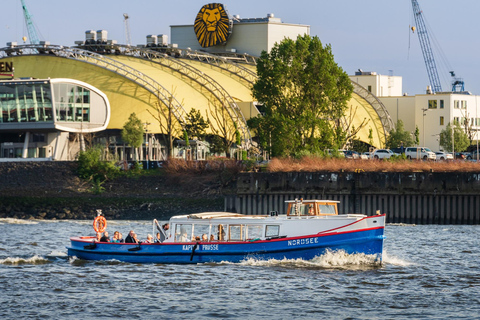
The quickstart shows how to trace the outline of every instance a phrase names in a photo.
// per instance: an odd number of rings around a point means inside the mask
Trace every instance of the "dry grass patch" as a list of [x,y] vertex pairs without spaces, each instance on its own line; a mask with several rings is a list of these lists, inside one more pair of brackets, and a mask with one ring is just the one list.
[[322,171],[335,172],[339,172],[343,171],[348,172],[428,172],[432,171],[437,172],[480,172],[480,163],[460,160],[452,161],[444,161],[440,162],[430,161],[392,160],[393,161],[379,160],[352,160],[333,158],[305,157],[301,159],[282,158],[282,159],[275,158],[270,161],[267,170],[270,172],[318,172]]

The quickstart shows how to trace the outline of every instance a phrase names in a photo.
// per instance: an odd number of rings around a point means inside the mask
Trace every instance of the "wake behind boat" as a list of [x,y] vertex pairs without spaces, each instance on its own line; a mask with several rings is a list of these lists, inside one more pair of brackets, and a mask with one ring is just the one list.
[[[300,259],[309,260],[328,251],[344,250],[348,255],[361,253],[376,256],[377,261],[381,261],[384,241],[385,213],[371,216],[360,214],[338,214],[338,201],[324,200],[295,200],[286,202],[288,206],[287,215],[279,215],[275,212],[265,215],[247,215],[224,212],[213,212],[174,216],[169,220],[170,229],[164,234],[165,240],[157,243],[117,243],[96,241],[95,237],[70,237],[71,244],[68,248],[68,255],[87,260],[108,260],[115,259],[120,261],[138,263],[176,263],[237,262],[250,258],[259,260],[278,259]],[[95,218],[94,227],[98,233],[106,229],[106,219],[102,216]],[[156,229],[163,234],[163,230],[154,219]]]

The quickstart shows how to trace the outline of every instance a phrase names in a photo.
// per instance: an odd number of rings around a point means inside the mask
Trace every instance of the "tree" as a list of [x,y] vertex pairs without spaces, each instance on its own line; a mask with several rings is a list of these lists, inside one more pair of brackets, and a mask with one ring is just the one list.
[[167,153],[169,158],[173,156],[173,143],[174,139],[179,137],[183,135],[182,130],[182,125],[177,119],[174,114],[174,110],[175,106],[173,100],[175,91],[172,89],[172,94],[169,98],[168,104],[164,103],[160,98],[151,108],[155,111],[147,110],[158,122],[162,133],[163,133],[163,139],[167,148]]
[[136,115],[135,113],[132,113],[122,129],[121,136],[124,142],[133,148],[138,148],[142,145],[143,141],[143,137],[144,131],[143,125],[140,119]]
[[414,145],[414,141],[412,137],[410,132],[404,129],[404,125],[402,120],[398,120],[395,128],[391,130],[388,137],[387,136],[386,147],[389,148],[395,148],[400,147],[403,145],[405,147],[409,147]]
[[419,144],[419,135],[420,135],[418,126],[416,126],[414,134],[415,138],[414,142],[417,147]]
[[353,87],[347,74],[335,63],[330,44],[323,46],[318,37],[305,35],[297,37],[296,41],[286,38],[282,42],[275,44],[269,53],[263,51],[257,63],[257,72],[258,78],[252,89],[253,96],[263,104],[264,116],[250,119],[248,125],[255,130],[262,146],[267,146],[272,156],[297,155],[303,152],[316,153],[323,149],[336,148],[344,144],[346,139],[346,135],[341,125],[340,119],[344,116],[348,101],[353,91]]
[[440,132],[440,145],[446,150],[451,150],[452,152],[457,151],[463,151],[467,149],[470,144],[470,141],[467,135],[458,122],[453,125],[453,134],[454,138],[452,144],[452,126],[450,122],[445,129]]
[[190,139],[197,139],[202,140],[205,136],[206,130],[209,126],[209,122],[204,119],[199,110],[192,108],[188,114],[184,127],[187,134]]
[[209,105],[209,114],[207,114],[208,123],[213,134],[219,136],[213,140],[216,145],[214,149],[218,151],[212,153],[216,153],[220,150],[226,153],[227,158],[230,158],[230,151],[233,145],[237,141],[238,133],[237,124],[232,120],[225,105],[218,104]]

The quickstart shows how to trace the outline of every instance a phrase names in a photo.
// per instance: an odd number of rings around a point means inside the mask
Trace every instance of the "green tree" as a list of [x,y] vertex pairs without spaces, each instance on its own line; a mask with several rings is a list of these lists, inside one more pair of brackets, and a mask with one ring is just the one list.
[[143,136],[145,132],[141,120],[137,117],[135,113],[132,113],[122,129],[121,134],[122,139],[125,143],[133,148],[138,148],[142,145],[143,141]]
[[[452,152],[456,151],[460,152],[466,150],[470,144],[470,141],[468,136],[462,128],[459,123],[454,123],[453,128],[450,122],[445,129],[440,132],[440,144],[444,149]],[[453,134],[454,138],[452,144],[452,128],[453,130]]]
[[405,147],[409,147],[414,145],[414,141],[409,131],[404,130],[404,125],[402,120],[398,120],[395,128],[391,130],[389,135],[387,138],[386,144],[387,148],[395,148],[399,147],[403,145]]
[[420,135],[418,126],[416,126],[414,134],[415,138],[414,142],[417,147],[419,144],[419,137]]
[[209,123],[204,118],[199,110],[192,108],[188,114],[187,119],[184,126],[185,130],[188,135],[189,139],[196,139],[200,140],[204,139],[206,133],[206,129],[209,127]]
[[346,139],[346,134],[342,128],[340,119],[344,116],[348,101],[353,91],[353,87],[347,74],[335,63],[330,44],[323,46],[318,37],[305,35],[297,37],[296,41],[286,38],[282,42],[275,44],[269,53],[263,51],[257,63],[257,72],[258,78],[253,87],[253,95],[262,105],[263,116],[250,119],[248,125],[255,130],[262,146],[267,148],[272,156],[293,155],[299,154],[305,151],[316,153],[323,149],[336,148],[344,144]]

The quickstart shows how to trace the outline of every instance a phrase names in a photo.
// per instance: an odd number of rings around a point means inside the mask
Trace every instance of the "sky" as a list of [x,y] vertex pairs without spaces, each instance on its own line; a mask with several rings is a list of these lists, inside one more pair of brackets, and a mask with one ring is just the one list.
[[[282,0],[269,1],[257,0],[225,0],[216,2],[223,3],[230,15],[238,15],[242,18],[260,18],[272,13],[286,23],[310,25],[310,35],[319,37],[323,44],[330,44],[337,64],[351,76],[359,69],[385,75],[391,74],[403,77],[403,92],[412,95],[424,93],[429,81],[417,34],[411,32],[410,27],[415,24],[410,0],[299,0],[292,1]],[[147,34],[166,34],[170,37],[170,25],[193,24],[196,15],[202,6],[213,1],[199,0],[83,0],[25,0],[39,34],[39,38],[56,45],[73,46],[75,40],[84,40],[86,30],[108,30],[108,39],[117,40],[121,45],[125,43],[125,27],[123,14],[127,12],[132,44],[145,44]],[[451,87],[450,71],[454,70],[457,77],[463,78],[466,90],[480,95],[480,43],[478,33],[480,25],[478,18],[480,0],[418,0],[426,21],[443,90],[448,91]],[[4,47],[9,42],[23,43],[22,37],[27,34],[20,0],[1,0],[0,47]]]

